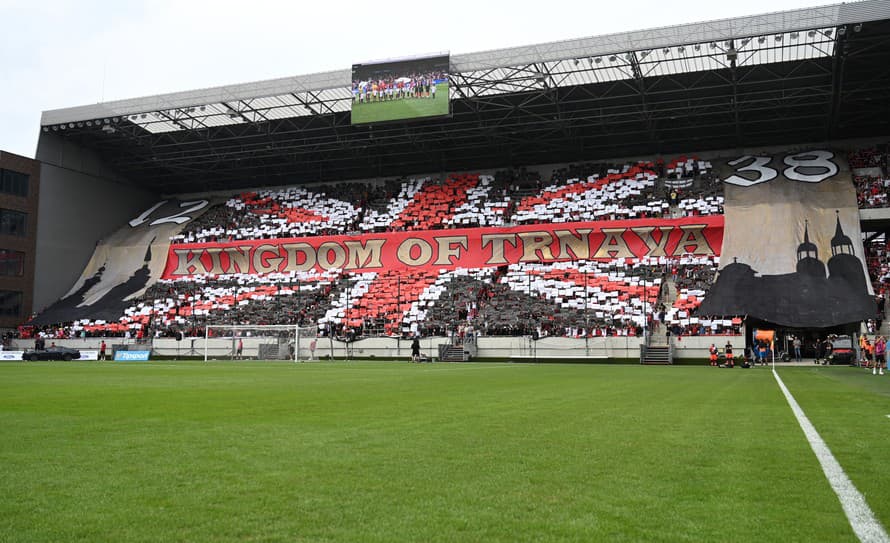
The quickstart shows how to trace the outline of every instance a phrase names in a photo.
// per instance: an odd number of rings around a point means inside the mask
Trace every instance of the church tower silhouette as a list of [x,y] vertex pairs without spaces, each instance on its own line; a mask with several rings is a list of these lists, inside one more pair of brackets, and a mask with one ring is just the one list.
[[810,241],[808,233],[808,221],[805,221],[804,241],[797,247],[797,261],[796,270],[798,274],[822,278],[826,277],[826,272],[824,263],[818,259],[818,249],[816,245]]
[[853,242],[844,232],[839,219],[839,212],[836,210],[836,230],[835,235],[831,240],[831,247],[832,257],[828,260],[829,279],[846,281],[857,292],[864,294],[868,293],[863,263],[855,254]]

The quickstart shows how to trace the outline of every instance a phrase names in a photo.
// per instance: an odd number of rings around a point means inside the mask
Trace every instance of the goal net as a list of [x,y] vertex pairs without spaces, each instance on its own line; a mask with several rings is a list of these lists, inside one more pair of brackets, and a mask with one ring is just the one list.
[[317,340],[317,326],[304,327],[292,325],[206,325],[204,360],[282,360],[303,361],[315,358],[314,348]]

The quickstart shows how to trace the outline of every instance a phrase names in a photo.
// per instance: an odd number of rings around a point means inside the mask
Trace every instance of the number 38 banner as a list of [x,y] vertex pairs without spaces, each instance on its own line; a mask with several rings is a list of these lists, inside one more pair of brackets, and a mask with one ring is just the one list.
[[875,305],[865,263],[855,189],[851,181],[851,172],[841,153],[819,149],[800,152],[738,156],[715,164],[725,190],[725,228],[719,277],[698,312],[709,315],[748,315],[773,324],[796,327],[825,328],[854,323],[874,317]]

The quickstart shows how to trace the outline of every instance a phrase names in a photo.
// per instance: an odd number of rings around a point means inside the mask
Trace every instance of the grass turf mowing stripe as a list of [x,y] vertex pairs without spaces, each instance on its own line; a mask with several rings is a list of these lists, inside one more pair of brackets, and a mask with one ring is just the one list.
[[834,456],[786,386],[774,368],[773,374],[821,466],[829,483],[836,494],[855,534],[864,543],[890,543],[890,538],[868,505],[864,497],[852,483]]
[[554,365],[416,364],[389,362],[281,363],[193,362],[168,365],[73,363],[0,364],[0,470],[0,541],[286,541],[386,543],[393,541],[460,542],[670,541],[851,542],[858,541],[769,372],[686,367]]

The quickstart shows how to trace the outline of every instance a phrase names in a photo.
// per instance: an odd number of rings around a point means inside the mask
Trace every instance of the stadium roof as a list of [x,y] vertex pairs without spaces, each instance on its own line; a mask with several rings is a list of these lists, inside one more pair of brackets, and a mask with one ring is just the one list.
[[594,159],[603,157],[756,145],[887,134],[890,105],[890,0],[856,2],[452,56],[450,80],[452,117],[357,127],[349,124],[351,70],[343,70],[125,100],[44,112],[41,123],[45,134],[64,138],[95,151],[126,179],[153,190],[172,193],[425,172]]

